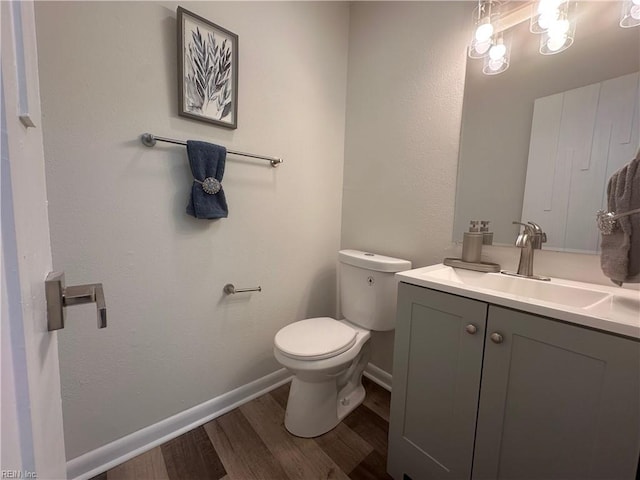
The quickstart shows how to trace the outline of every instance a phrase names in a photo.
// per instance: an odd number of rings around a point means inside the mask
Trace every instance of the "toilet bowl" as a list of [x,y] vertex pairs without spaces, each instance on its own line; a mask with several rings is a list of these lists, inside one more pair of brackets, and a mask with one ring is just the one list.
[[[352,410],[364,401],[365,393],[360,381],[362,373],[369,359],[369,344],[370,332],[351,324],[345,320],[340,321],[326,317],[319,317],[296,322],[280,330],[275,338],[274,355],[277,361],[294,374],[290,389],[285,416],[285,426],[289,432],[297,436],[309,438],[323,434],[332,429]],[[309,339],[318,335],[321,339],[315,349],[296,348],[295,337],[307,337],[299,339],[303,345],[310,345]],[[333,339],[330,333],[336,333]],[[294,332],[288,331],[291,326]]]
[[371,330],[391,330],[395,324],[395,299],[397,283],[394,278],[394,272],[410,269],[412,264],[405,260],[352,250],[341,250],[339,254],[339,274],[341,307],[346,319],[338,320],[328,317],[319,317],[298,321],[283,327],[276,335],[274,341],[274,355],[277,361],[294,374],[291,386],[285,416],[285,426],[289,432],[297,436],[309,438],[321,435],[334,428],[345,416],[363,402],[365,394],[361,381],[362,374],[369,360]]

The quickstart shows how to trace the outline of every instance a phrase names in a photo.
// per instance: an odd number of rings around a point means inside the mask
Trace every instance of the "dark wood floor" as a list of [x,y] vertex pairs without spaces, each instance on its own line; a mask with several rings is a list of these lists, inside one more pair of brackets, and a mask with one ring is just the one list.
[[387,442],[390,393],[364,377],[363,383],[367,392],[365,402],[348,415],[338,427],[322,436],[311,439],[304,439],[289,435],[284,426],[284,414],[289,388],[287,384],[139,456],[96,477],[91,480],[166,480],[208,479],[241,480],[263,479],[268,480],[304,480],[327,479],[378,480],[391,478],[386,474]]

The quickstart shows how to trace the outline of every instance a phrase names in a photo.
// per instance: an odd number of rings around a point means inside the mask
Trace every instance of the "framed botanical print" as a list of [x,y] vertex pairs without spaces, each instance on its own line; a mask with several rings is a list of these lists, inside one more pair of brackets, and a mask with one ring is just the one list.
[[238,36],[231,32],[179,6],[177,10],[178,36],[178,57],[179,115],[211,123],[223,127],[233,129],[237,128],[238,69]]

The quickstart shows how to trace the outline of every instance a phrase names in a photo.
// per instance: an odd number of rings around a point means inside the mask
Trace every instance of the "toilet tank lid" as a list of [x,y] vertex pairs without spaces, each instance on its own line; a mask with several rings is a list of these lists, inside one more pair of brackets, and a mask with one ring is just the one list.
[[410,261],[357,250],[346,249],[339,251],[339,262],[362,268],[384,272],[398,272],[411,269],[411,263]]

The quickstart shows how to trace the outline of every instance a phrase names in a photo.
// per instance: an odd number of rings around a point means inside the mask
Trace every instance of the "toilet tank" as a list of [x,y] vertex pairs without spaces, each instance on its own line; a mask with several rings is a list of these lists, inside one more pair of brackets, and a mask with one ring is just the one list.
[[397,282],[394,273],[411,269],[410,261],[354,250],[340,250],[339,255],[339,282],[340,302],[342,314],[346,320],[369,330],[382,331],[395,329],[396,315]]

